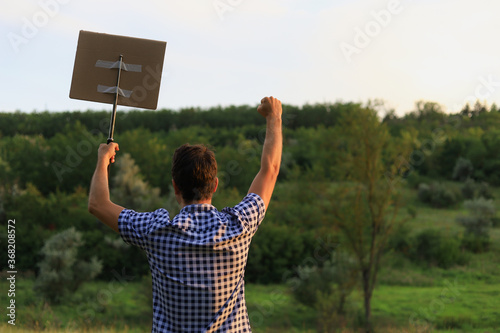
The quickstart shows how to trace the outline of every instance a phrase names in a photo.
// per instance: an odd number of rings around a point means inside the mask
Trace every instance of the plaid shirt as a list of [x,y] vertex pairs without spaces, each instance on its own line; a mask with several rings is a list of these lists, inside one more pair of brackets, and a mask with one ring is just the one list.
[[125,242],[139,247],[146,252],[152,274],[153,296],[153,323],[152,332],[251,332],[244,295],[244,276],[250,242],[265,214],[264,201],[256,194],[250,193],[235,207],[225,208],[220,212],[211,204],[197,204],[185,206],[172,221],[167,210],[159,209],[153,212],[139,213],[125,208],[120,214],[118,222],[120,233]]

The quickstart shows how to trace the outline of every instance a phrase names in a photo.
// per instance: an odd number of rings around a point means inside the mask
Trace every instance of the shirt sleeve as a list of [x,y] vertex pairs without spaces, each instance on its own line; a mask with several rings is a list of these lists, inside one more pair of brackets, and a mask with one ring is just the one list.
[[167,210],[161,209],[151,212],[139,213],[133,210],[125,209],[119,214],[118,223],[119,232],[123,240],[127,243],[144,249],[146,245],[146,237],[152,232],[165,224],[165,222],[169,222],[169,214]]
[[254,193],[249,193],[240,203],[233,207],[225,208],[221,211],[223,212],[237,217],[246,229],[252,234],[256,232],[265,215],[265,205],[263,199],[258,195]]

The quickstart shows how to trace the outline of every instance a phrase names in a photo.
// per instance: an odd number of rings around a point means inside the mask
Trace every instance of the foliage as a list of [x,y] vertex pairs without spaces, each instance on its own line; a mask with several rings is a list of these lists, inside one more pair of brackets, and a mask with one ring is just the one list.
[[477,188],[476,184],[474,180],[470,178],[468,178],[464,183],[461,188],[462,197],[467,200],[469,199],[473,199],[476,195]]
[[312,255],[317,252],[318,244],[312,232],[298,232],[294,229],[283,226],[274,225],[271,221],[264,221],[253,239],[249,254],[246,272],[246,280],[259,283],[275,283],[284,282],[291,274],[298,263],[311,260],[316,260]]
[[458,203],[460,197],[455,191],[442,183],[434,182],[430,185],[423,183],[420,184],[418,190],[418,197],[421,202],[426,203],[434,207],[439,208],[443,208],[452,206]]
[[464,265],[469,258],[462,252],[460,240],[455,237],[451,237],[440,230],[434,229],[426,229],[415,235],[411,235],[411,230],[407,225],[403,225],[396,229],[389,239],[389,249],[416,263],[421,264],[427,267],[436,266],[443,268],[449,268],[455,265]]
[[[74,193],[69,194],[58,191],[51,193],[47,196],[42,195],[34,185],[29,182],[25,188],[20,187],[17,183],[7,183],[1,188],[4,194],[0,194],[0,200],[3,204],[7,215],[9,219],[15,218],[19,226],[16,231],[16,268],[24,270],[34,270],[41,259],[40,251],[45,240],[56,233],[74,226],[80,229],[84,224],[94,221],[87,209],[87,189],[77,188]],[[91,255],[84,259],[90,260]]]
[[478,187],[478,192],[477,196],[480,197],[487,199],[494,199],[494,194],[493,194],[489,184],[486,182],[481,182]]
[[463,182],[471,177],[474,169],[471,161],[465,158],[459,157],[456,162],[455,166],[453,170],[453,174],[452,178]]
[[356,261],[358,272],[361,278],[364,300],[366,330],[371,332],[371,299],[380,265],[380,261],[399,211],[397,188],[393,175],[397,175],[401,167],[401,161],[399,157],[406,154],[410,147],[408,143],[400,142],[397,146],[392,143],[385,124],[381,124],[374,110],[361,108],[339,119],[339,134],[344,142],[339,147],[341,154],[341,164],[340,168],[346,176],[344,184],[338,187],[334,195],[335,200],[329,205],[335,224],[341,231]]
[[[167,140],[165,132],[152,132],[144,128],[139,127],[124,133],[118,133],[116,139],[120,146],[120,152],[118,152],[116,162],[118,166],[123,154],[121,152],[131,155],[129,156],[140,169],[144,181],[160,189],[162,196],[168,193],[169,186],[171,186],[171,170],[166,166],[170,166],[173,151],[166,146],[170,144]],[[191,135],[183,131],[187,135],[186,140],[192,139]]]
[[496,210],[493,201],[481,197],[476,199],[465,201],[464,204],[465,208],[469,211],[469,216],[461,216],[457,217],[457,222],[465,228],[465,233],[463,241],[465,247],[470,250],[476,252],[482,252],[487,250],[489,246],[490,230],[493,224],[493,219],[495,216]]
[[426,229],[416,235],[411,253],[411,257],[415,261],[429,266],[436,265],[443,268],[448,268],[454,265],[460,265],[465,263],[466,258],[462,253],[460,247],[460,241],[455,237],[451,237],[436,229]]
[[467,200],[470,200],[476,198],[494,199],[494,196],[490,187],[487,182],[482,182],[478,183],[469,177],[463,184],[461,188],[462,197]]
[[93,257],[89,262],[80,260],[79,261],[77,256],[79,248],[84,245],[82,241],[82,235],[73,228],[70,228],[51,237],[42,248],[43,260],[39,263],[40,271],[33,289],[42,294],[44,298],[53,303],[59,302],[67,295],[73,293],[86,281],[92,280],[101,272],[102,264],[97,258]]
[[[161,190],[162,195],[167,194],[170,181],[170,160],[175,148],[184,142],[212,144],[221,155],[222,171],[245,169],[235,175],[231,175],[231,180],[241,193],[248,187],[247,182],[255,167],[254,156],[258,160],[264,126],[264,122],[252,106],[244,105],[204,109],[192,108],[175,111],[171,110],[118,112],[116,140],[124,152],[129,152],[143,172],[144,180]],[[6,178],[17,181],[22,188],[31,182],[44,196],[59,189],[70,194],[76,187],[87,187],[95,165],[97,145],[104,142],[110,115],[104,111],[88,111],[83,112],[0,113],[0,153],[2,164],[7,166]],[[412,152],[402,156],[411,170],[410,175],[417,172],[423,177],[451,179],[458,161],[470,161],[474,167],[472,177],[477,181],[485,181],[493,185],[500,185],[500,177],[497,171],[500,166],[500,156],[497,149],[500,138],[500,112],[494,112],[482,104],[479,109],[487,111],[470,114],[446,114],[438,104],[430,102],[417,102],[414,111],[400,117],[393,115],[385,118],[383,123],[391,135],[391,140],[398,144],[411,138]],[[316,167],[327,180],[340,180],[343,175],[338,166],[341,139],[336,128],[343,115],[356,113],[361,105],[352,103],[305,105],[301,107],[284,105],[283,123],[285,136],[284,169],[281,178],[286,177],[286,167],[297,165],[303,171]],[[239,168],[233,169],[232,160],[237,160]],[[254,146],[247,146],[246,140],[252,141]]]
[[395,228],[394,231],[390,236],[388,240],[387,250],[392,251],[403,254],[404,256],[409,257],[413,246],[413,239],[410,233],[411,232],[410,227],[406,224],[402,224]]
[[297,275],[289,280],[288,283],[295,298],[300,302],[310,307],[323,307],[327,306],[333,310],[329,315],[338,314],[345,314],[345,310],[346,301],[353,289],[357,281],[357,274],[356,263],[354,259],[346,253],[337,251],[326,261],[320,266],[299,266],[297,269]]
[[413,170],[405,177],[406,183],[408,187],[414,189],[418,189],[419,185],[423,183],[428,183],[432,182],[432,178],[425,176],[420,175],[418,171],[414,170]]
[[117,171],[112,181],[113,185],[111,191],[111,196],[115,202],[125,207],[139,211],[147,211],[154,210],[161,207],[163,202],[160,196],[160,188],[150,188],[148,183],[142,180],[139,168],[129,154],[125,153],[117,159],[116,163]]

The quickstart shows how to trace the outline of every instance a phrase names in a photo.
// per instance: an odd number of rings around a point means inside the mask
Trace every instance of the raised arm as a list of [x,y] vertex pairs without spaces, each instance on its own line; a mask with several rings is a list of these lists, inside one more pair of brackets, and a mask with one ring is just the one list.
[[119,215],[124,208],[111,202],[110,198],[108,180],[108,167],[110,163],[114,163],[116,152],[119,148],[117,143],[113,143],[107,144],[101,144],[98,151],[98,160],[95,172],[91,181],[88,206],[89,212],[98,218],[102,222],[107,225],[115,231],[119,233],[118,226],[118,219]]
[[266,211],[269,204],[275,185],[280,168],[282,151],[282,123],[281,119],[282,111],[281,101],[271,96],[263,98],[257,110],[262,116],[266,118],[266,135],[263,147],[260,170],[253,181],[248,192],[257,194],[264,200]]

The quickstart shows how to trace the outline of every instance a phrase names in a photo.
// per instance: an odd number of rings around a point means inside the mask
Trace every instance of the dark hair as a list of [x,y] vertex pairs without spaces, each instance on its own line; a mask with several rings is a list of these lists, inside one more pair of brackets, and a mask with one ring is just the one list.
[[210,199],[212,197],[217,175],[217,164],[214,152],[204,145],[194,145],[184,144],[175,150],[172,163],[172,177],[181,193],[184,201],[188,203],[195,201]]

